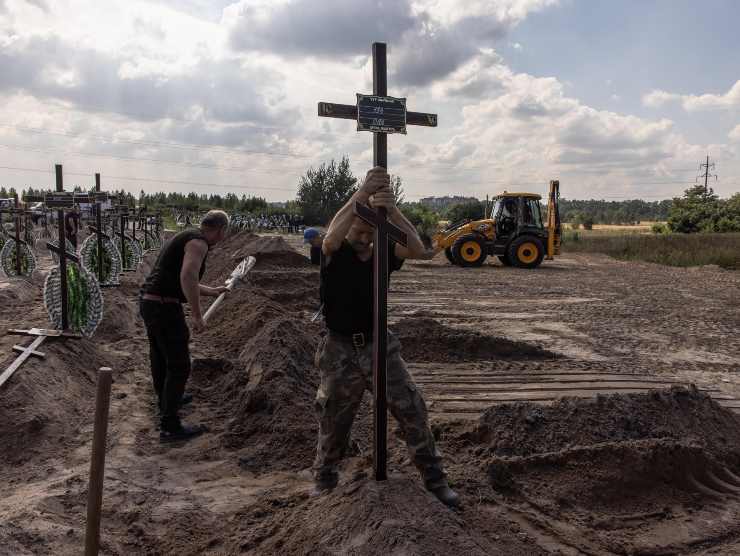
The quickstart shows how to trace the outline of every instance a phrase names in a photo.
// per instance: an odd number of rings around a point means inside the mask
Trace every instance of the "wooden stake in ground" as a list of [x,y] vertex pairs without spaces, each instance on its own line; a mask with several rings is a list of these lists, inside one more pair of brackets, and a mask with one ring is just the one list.
[[[374,390],[374,478],[379,481],[387,479],[387,301],[389,240],[406,246],[406,234],[387,220],[385,208],[371,209],[357,202],[354,212],[361,218],[375,227],[374,242],[374,321],[373,334],[374,342],[373,365]],[[406,133],[406,125],[437,126],[437,114],[406,112],[406,98],[387,97],[387,75],[386,44],[375,42],[372,46],[373,70],[373,95],[357,94],[357,105],[346,105],[318,102],[318,116],[357,120],[357,131],[372,131],[373,135],[374,166],[387,167],[387,133]]]
[[102,498],[104,478],[105,455],[112,377],[112,372],[110,368],[102,367],[98,374],[94,429],[87,507],[87,517],[85,547],[85,556],[94,556],[98,554],[99,550]]

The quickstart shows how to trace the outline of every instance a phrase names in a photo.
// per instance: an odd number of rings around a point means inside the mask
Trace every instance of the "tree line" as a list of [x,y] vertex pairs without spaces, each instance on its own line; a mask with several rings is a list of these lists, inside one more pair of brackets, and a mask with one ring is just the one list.
[[[230,212],[260,214],[300,214],[307,225],[327,225],[333,216],[358,188],[358,178],[351,173],[349,158],[345,156],[339,162],[332,160],[315,168],[311,167],[299,179],[296,199],[283,203],[268,203],[264,198],[230,193],[226,195],[170,192],[146,193],[143,189],[137,197],[122,190],[118,192],[120,204],[144,206],[151,209],[174,208],[181,210],[201,211],[211,208],[219,208]],[[629,225],[649,221],[667,223],[655,227],[653,231],[694,232],[713,232],[740,231],[740,193],[724,200],[702,186],[688,188],[682,197],[658,201],[631,200],[617,201],[560,199],[561,221],[590,228],[595,224],[616,224]],[[400,209],[423,234],[430,235],[436,230],[440,221],[456,221],[466,219],[482,219],[487,211],[486,202],[464,197],[429,197],[417,202],[405,202],[402,179],[398,176],[391,176],[391,186]],[[11,198],[17,191],[13,188],[0,187],[0,198]],[[31,188],[22,193],[39,196],[44,191]],[[83,191],[78,185],[74,190]]]

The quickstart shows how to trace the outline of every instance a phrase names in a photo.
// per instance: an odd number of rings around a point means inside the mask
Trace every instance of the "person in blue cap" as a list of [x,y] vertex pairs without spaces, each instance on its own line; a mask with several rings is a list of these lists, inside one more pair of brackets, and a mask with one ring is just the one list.
[[310,244],[310,256],[311,264],[316,265],[321,265],[321,256],[323,240],[323,236],[316,228],[307,228],[304,232],[304,244]]

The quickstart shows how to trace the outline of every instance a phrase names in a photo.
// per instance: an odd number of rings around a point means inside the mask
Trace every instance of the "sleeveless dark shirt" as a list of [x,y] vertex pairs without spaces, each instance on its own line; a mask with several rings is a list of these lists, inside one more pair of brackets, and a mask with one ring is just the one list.
[[[198,239],[205,241],[205,238],[199,230],[185,230],[175,235],[161,250],[155,263],[142,288],[142,292],[165,297],[178,298],[182,303],[187,301],[181,287],[180,278],[184,257],[186,244],[191,240]],[[203,277],[206,267],[207,253],[199,272],[199,279]]]
[[[322,266],[320,291],[324,307],[323,312],[326,324],[330,330],[343,334],[363,333],[370,335],[373,330],[374,293],[373,288],[373,257],[365,261],[360,260],[351,245],[345,241],[339,249],[331,255],[330,264]],[[394,244],[389,242],[389,274],[401,268],[404,260],[395,256]]]

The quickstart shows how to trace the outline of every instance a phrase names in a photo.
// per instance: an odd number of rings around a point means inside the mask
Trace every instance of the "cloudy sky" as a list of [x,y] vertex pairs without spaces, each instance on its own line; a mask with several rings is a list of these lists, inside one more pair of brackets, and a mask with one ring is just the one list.
[[403,178],[408,198],[450,194],[484,196],[507,188],[543,192],[550,179],[559,178],[564,197],[608,199],[642,198],[652,200],[676,196],[695,181],[698,165],[708,152],[716,166],[715,190],[724,197],[740,191],[740,33],[740,3],[733,0],[361,0],[0,0],[0,183],[17,187],[51,185],[53,163],[64,163],[65,184],[91,185],[93,172],[101,172],[104,187],[248,194],[274,201],[294,198],[299,177],[310,166],[348,154],[355,174],[363,174],[372,163],[371,135],[356,132],[353,121],[317,118],[317,101],[353,103],[357,92],[372,92],[370,50],[372,41],[388,42],[389,95],[407,97],[410,110],[439,113],[439,128],[410,127],[408,135],[389,136],[389,170]]

